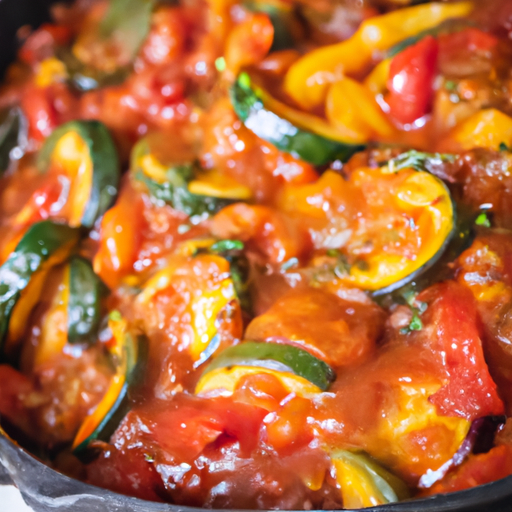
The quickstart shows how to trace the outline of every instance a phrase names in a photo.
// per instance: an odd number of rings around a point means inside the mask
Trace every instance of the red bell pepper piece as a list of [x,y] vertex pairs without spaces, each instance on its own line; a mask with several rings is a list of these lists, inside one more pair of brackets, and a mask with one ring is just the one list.
[[390,115],[401,124],[410,124],[428,113],[431,105],[434,92],[433,85],[436,74],[436,68],[438,52],[438,42],[432,36],[428,36],[417,43],[409,47],[395,57],[391,62],[388,83],[389,94],[386,99],[390,109]]

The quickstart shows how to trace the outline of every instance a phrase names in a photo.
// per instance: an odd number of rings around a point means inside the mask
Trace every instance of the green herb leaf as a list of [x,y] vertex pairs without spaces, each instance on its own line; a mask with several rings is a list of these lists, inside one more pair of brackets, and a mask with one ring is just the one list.
[[117,322],[122,320],[122,316],[120,312],[118,310],[114,310],[109,313],[109,319],[113,321]]
[[224,57],[220,57],[215,60],[215,66],[218,72],[223,72],[226,68],[226,63]]
[[502,142],[501,142],[499,146],[499,151],[511,151],[511,149],[506,143]]
[[409,325],[409,330],[412,331],[418,331],[422,329],[423,325],[421,320],[418,314],[414,314],[412,319]]
[[479,226],[490,228],[491,227],[491,223],[487,213],[483,212],[476,217],[475,224]]
[[244,243],[239,240],[221,240],[211,245],[210,250],[211,252],[220,253],[231,251],[242,251],[244,248]]

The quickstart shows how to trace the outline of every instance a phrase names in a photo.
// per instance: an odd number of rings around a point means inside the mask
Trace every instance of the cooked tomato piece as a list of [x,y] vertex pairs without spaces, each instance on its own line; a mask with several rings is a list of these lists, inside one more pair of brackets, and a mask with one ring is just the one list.
[[383,311],[370,301],[365,304],[347,301],[322,291],[310,289],[302,292],[291,292],[275,302],[273,306],[264,314],[254,319],[247,328],[246,337],[252,340],[279,341],[293,344],[305,349],[333,366],[346,366],[362,362],[372,354],[375,348],[375,344],[383,329],[384,317]]
[[465,418],[471,420],[485,416],[503,414],[504,406],[494,382],[491,377],[484,357],[478,324],[476,304],[470,292],[454,282],[450,281],[430,288],[418,296],[418,301],[425,301],[428,305],[424,320],[432,327],[426,333],[429,345],[438,356],[446,374],[447,382],[442,388],[430,397],[430,401],[435,404],[440,414]]
[[512,447],[505,445],[501,445],[492,449],[487,453],[473,455],[459,468],[453,472],[448,474],[444,479],[425,492],[424,495],[431,495],[459,491],[492,482],[508,476],[512,473]]

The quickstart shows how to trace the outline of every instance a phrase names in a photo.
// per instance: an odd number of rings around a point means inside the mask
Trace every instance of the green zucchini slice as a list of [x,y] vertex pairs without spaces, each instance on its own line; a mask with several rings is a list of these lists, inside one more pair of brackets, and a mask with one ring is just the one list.
[[336,478],[342,494],[344,508],[357,509],[397,502],[410,497],[409,489],[404,482],[384,468],[369,456],[361,452],[354,452],[346,450],[337,450],[331,454],[331,459],[336,472]]
[[[400,239],[396,228],[384,226],[377,230],[370,227],[370,234],[361,229],[361,240],[371,240],[365,254],[344,252],[343,248],[339,249],[329,249],[325,255],[333,259],[327,263],[322,256],[315,261],[313,266],[324,268],[334,275],[332,279],[373,293],[374,297],[387,294],[402,287],[423,274],[439,260],[445,252],[457,231],[457,219],[456,208],[450,193],[444,182],[429,172],[415,170],[410,164],[399,170],[391,164],[378,169],[370,169],[365,176],[366,183],[375,183],[379,188],[378,201],[385,205],[385,210],[380,209],[373,219],[379,223],[380,212],[389,209],[400,219]],[[396,183],[390,186],[387,180],[391,176],[396,177]],[[329,171],[324,174],[326,179],[333,175]]]
[[136,336],[130,332],[126,320],[116,311],[110,314],[109,326],[112,331],[114,342],[110,350],[112,359],[115,367],[115,371],[105,395],[92,412],[85,418],[76,435],[72,446],[73,452],[79,456],[85,452],[91,442],[95,440],[108,441],[130,408],[129,387],[137,380],[142,367],[142,362],[145,358],[147,340],[142,336]]
[[247,128],[260,138],[274,145],[279,149],[314,165],[322,165],[335,160],[346,161],[355,153],[365,148],[364,145],[346,140],[338,131],[324,120],[316,116],[296,110],[276,100],[267,92],[255,85],[247,73],[241,73],[231,88],[230,94],[233,107],[237,115]]
[[67,308],[68,334],[68,342],[72,344],[82,343],[86,342],[91,343],[96,340],[101,318],[101,301],[106,291],[106,287],[101,280],[95,273],[90,262],[80,257],[73,257],[69,264],[69,296]]
[[83,226],[90,229],[98,218],[102,216],[111,205],[118,193],[120,174],[118,154],[111,136],[104,124],[98,121],[72,121],[57,128],[46,141],[38,156],[38,166],[41,172],[47,172],[53,165],[57,166],[69,177],[71,186],[69,202],[68,223],[73,227]]
[[[281,381],[285,380],[285,386],[295,390],[301,387],[312,389],[308,384],[312,384],[319,392],[327,390],[336,377],[334,370],[324,362],[303,349],[291,345],[248,341],[241,344],[227,348],[205,369],[196,388],[197,394],[223,387],[230,392],[236,386],[236,382],[243,374],[258,372],[268,372],[280,377]],[[293,381],[286,380],[291,375]]]
[[[133,148],[131,163],[131,171],[134,180],[144,185],[153,201],[159,204],[166,204],[190,217],[191,224],[196,224],[236,201],[248,198],[244,187],[226,188],[214,187],[210,184],[197,179],[201,174],[196,163],[190,160],[181,161],[176,159],[161,161],[159,156],[154,154],[151,147],[151,140],[143,139]],[[193,191],[199,189],[207,189],[208,194],[198,194]]]
[[65,260],[79,239],[79,230],[47,220],[35,224],[30,227],[16,247],[14,251],[0,268],[0,346],[2,348],[8,332],[17,333],[12,337],[17,339],[19,333],[24,331],[29,314],[39,299],[47,272],[53,266]]
[[20,155],[17,156],[18,159],[21,155],[27,142],[27,128],[26,121],[21,110],[17,107],[0,111],[0,176],[9,168],[11,161],[11,151],[16,148],[20,148]]

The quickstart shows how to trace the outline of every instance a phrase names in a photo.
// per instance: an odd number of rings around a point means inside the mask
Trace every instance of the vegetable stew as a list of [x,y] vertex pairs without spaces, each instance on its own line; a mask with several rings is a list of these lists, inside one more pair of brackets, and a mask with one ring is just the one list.
[[54,4],[51,23],[19,29],[19,52],[0,87],[0,413],[2,430],[48,465],[77,479],[141,499],[209,508],[305,510],[358,509],[471,488],[512,475],[512,5],[508,0],[425,2],[405,0],[77,0],[71,4]]

